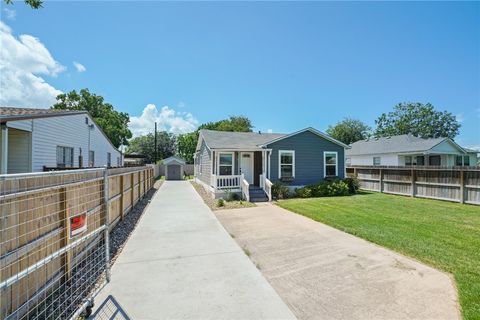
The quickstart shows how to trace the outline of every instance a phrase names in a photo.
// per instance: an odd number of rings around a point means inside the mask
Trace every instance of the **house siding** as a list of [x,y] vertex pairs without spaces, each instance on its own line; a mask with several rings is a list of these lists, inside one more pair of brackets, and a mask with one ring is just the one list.
[[198,156],[198,161],[199,167],[197,171],[197,175],[196,177],[204,183],[210,186],[211,182],[211,172],[212,166],[211,168],[212,158],[212,153],[208,148],[204,141],[202,141],[200,149]]
[[[90,131],[90,150],[95,151],[95,167],[107,166],[107,153],[111,153],[111,166],[117,166],[117,158],[122,163],[121,153],[110,143],[90,117],[85,114],[71,115],[36,119],[25,121],[17,121],[9,122],[8,126],[12,128],[20,128],[27,129],[30,125],[29,132],[31,129],[31,155],[32,153],[31,171],[36,172],[43,171],[43,166],[52,167],[57,167],[56,150],[57,146],[73,147],[74,151],[74,167],[79,167],[80,149],[83,157],[83,166],[88,167],[89,134],[89,130],[84,118],[89,117],[89,124],[94,124],[95,128]],[[9,167],[13,164],[9,163]]]
[[306,131],[298,134],[267,145],[266,147],[272,150],[270,161],[270,181],[278,181],[279,161],[279,150],[295,150],[295,179],[288,185],[297,186],[312,184],[324,180],[324,151],[332,151],[338,153],[338,178],[343,179],[345,174],[344,157],[344,148],[337,144],[323,138],[309,131]]

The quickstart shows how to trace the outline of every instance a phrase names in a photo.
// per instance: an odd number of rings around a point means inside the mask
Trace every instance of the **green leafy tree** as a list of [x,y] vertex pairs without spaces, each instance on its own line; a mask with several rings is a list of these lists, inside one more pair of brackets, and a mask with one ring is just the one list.
[[215,122],[210,122],[199,126],[198,130],[203,129],[215,130],[222,131],[247,132],[251,132],[253,127],[252,123],[247,117],[241,116],[231,116],[227,119],[222,120]]
[[349,118],[345,118],[345,119],[333,126],[329,126],[326,132],[333,138],[342,142],[348,145],[357,141],[367,139],[370,135],[371,128],[360,120]]
[[128,145],[128,141],[132,136],[132,132],[128,129],[129,117],[127,113],[115,111],[112,105],[105,102],[103,97],[95,94],[90,93],[88,89],[83,89],[78,93],[74,90],[65,94],[61,94],[57,96],[57,103],[52,106],[51,109],[72,110],[86,110],[104,132],[117,149],[120,145]]
[[425,104],[419,103],[400,103],[395,106],[393,111],[388,113],[383,113],[375,122],[377,126],[374,135],[377,137],[381,137],[405,134],[411,134],[418,137],[426,138],[447,137],[453,139],[459,132],[460,124],[454,115],[446,111],[441,112],[434,109],[434,106],[429,103]]
[[[26,4],[33,8],[33,9],[37,9],[42,8],[43,1],[39,0],[24,0],[25,4]],[[3,1],[7,4],[13,4],[13,0],[5,0]]]
[[[148,163],[153,163],[155,159],[155,147],[154,149],[155,141],[153,132],[148,134],[130,139],[130,143],[126,151],[127,154],[132,153],[138,153],[145,156],[145,161]],[[175,142],[176,140],[174,135],[165,131],[157,132],[157,160],[165,159],[175,154]]]
[[187,162],[187,163],[192,164],[193,162],[193,158],[197,143],[198,139],[198,131],[189,133],[183,134],[181,134],[177,136],[177,154]]
[[193,163],[193,156],[195,152],[199,134],[199,130],[203,129],[223,131],[248,132],[252,131],[253,126],[251,122],[247,117],[241,116],[231,116],[227,119],[222,120],[215,122],[210,122],[200,125],[196,131],[190,133],[179,135],[177,139],[177,154],[187,161],[187,163]]

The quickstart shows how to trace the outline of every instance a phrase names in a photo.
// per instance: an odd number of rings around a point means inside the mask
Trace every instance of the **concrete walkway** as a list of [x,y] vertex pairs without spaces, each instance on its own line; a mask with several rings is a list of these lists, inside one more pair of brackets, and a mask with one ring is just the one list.
[[259,264],[262,272],[285,302],[299,319],[436,319],[460,319],[457,302],[456,290],[449,276],[430,267],[389,250],[325,225],[270,204],[265,206],[253,208],[215,211],[216,215],[228,231],[235,236],[236,241],[251,252],[251,258]]
[[131,319],[295,319],[293,314],[241,249],[223,228],[188,181],[166,181],[154,197],[136,229],[112,268],[112,276],[111,281],[94,300],[98,306],[111,295],[116,302]]

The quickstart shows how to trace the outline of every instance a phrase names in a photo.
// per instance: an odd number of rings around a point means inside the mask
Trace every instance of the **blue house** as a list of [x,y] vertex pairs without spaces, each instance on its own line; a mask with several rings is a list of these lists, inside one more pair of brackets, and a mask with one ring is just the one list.
[[348,146],[313,128],[308,128],[289,134],[242,132],[231,132],[207,130],[200,130],[199,138],[194,159],[194,172],[195,180],[211,192],[214,198],[222,197],[228,192],[233,192],[241,194],[243,198],[249,201],[264,201],[271,200],[271,185],[276,181],[281,181],[292,189],[331,178],[343,179],[345,175],[345,150]]

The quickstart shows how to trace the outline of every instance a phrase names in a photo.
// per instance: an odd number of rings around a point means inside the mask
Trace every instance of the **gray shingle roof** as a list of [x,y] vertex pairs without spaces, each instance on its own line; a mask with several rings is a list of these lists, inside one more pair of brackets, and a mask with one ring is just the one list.
[[414,152],[420,152],[429,150],[446,139],[447,138],[437,138],[425,139],[413,136],[414,135],[399,135],[397,136],[378,138],[372,138],[368,140],[357,141],[351,145],[351,149],[346,151],[346,155],[357,155],[376,154],[391,153]]
[[61,110],[51,109],[29,108],[7,107],[0,107],[0,119],[5,121],[22,120],[37,118],[46,117],[67,115],[71,115],[78,114],[87,113],[87,111],[77,110],[79,111]]
[[214,130],[200,130],[200,133],[203,137],[207,145],[212,149],[230,149],[234,150],[239,149],[262,149],[258,146],[280,137],[285,136],[285,134],[271,133],[242,132],[212,131]]

